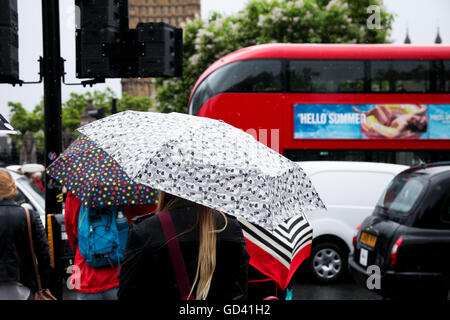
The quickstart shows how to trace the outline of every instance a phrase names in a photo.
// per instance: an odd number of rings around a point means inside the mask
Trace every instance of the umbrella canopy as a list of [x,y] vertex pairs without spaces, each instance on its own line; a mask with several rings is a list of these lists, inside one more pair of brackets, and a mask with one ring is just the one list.
[[73,193],[78,198],[88,207],[143,204],[148,204],[157,203],[157,191],[131,180],[116,161],[106,153],[87,137],[83,136],[79,136],[47,169],[47,173]]
[[278,283],[281,288],[285,290],[295,272],[305,259],[310,256],[313,233],[312,229],[308,221],[303,214],[299,214],[282,223],[272,232],[241,219],[238,219],[242,228],[246,242],[248,252],[250,256],[250,264],[261,272],[265,274]]
[[19,134],[9,123],[0,113],[0,134],[11,134],[15,135]]
[[272,231],[281,223],[296,215],[312,210],[325,207],[308,177],[298,165],[257,141],[250,135],[222,121],[176,113],[166,114],[144,112],[126,111],[91,123],[78,129],[80,133],[86,135],[114,159],[132,180],[240,218]]

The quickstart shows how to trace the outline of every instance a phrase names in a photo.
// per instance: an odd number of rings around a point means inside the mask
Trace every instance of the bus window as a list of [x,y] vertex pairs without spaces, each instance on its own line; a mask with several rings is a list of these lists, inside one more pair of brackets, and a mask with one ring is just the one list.
[[189,109],[190,114],[195,115],[197,115],[203,105],[214,95],[209,86],[207,80],[204,80],[198,87],[194,95],[191,100],[191,103]]
[[404,92],[413,93],[423,93],[430,92],[430,82],[429,78],[430,74],[430,60],[425,60],[421,61],[415,60],[384,60],[380,61],[371,61],[371,92],[393,92],[400,93]]
[[442,79],[443,83],[444,92],[449,93],[450,93],[450,60],[444,60],[444,71],[445,69],[444,75]]
[[364,61],[328,60],[291,60],[289,63],[289,92],[317,93],[347,93],[364,92]]
[[210,87],[215,95],[228,92],[245,92],[249,93],[256,92],[281,92],[283,88],[282,61],[273,59],[261,60],[256,60],[240,61],[227,65],[211,74],[207,80]]
[[372,150],[332,150],[328,149],[322,150],[315,150],[311,149],[307,150],[293,149],[285,149],[283,155],[293,161],[315,161],[319,160],[324,161],[354,161],[377,162],[410,165],[417,165],[421,163],[439,162],[446,161],[450,158],[450,150]]
[[283,75],[282,60],[270,59],[263,60],[259,59],[254,60],[239,61],[225,66],[215,71],[207,78],[206,78],[197,89],[191,101],[190,109],[190,114],[197,115],[200,109],[208,100],[216,95],[223,93],[248,93],[283,92]]

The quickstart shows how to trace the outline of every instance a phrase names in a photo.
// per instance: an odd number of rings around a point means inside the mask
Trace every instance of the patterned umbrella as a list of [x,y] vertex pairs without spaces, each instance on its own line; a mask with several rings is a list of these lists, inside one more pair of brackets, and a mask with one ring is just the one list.
[[277,226],[290,218],[308,211],[325,207],[306,174],[297,163],[293,162],[257,141],[250,135],[222,121],[176,113],[167,114],[144,112],[127,111],[93,122],[77,130],[88,137],[115,159],[132,180],[243,219],[269,230],[274,230]]
[[123,205],[146,204],[157,203],[157,191],[141,184],[132,181],[116,161],[87,137],[81,135],[60,155],[58,159],[51,164],[47,169],[47,173],[64,186],[82,201],[87,207]]
[[280,287],[285,290],[295,272],[305,259],[310,256],[313,233],[312,228],[306,218],[300,214],[282,223],[272,232],[241,219],[238,219],[242,228],[246,242],[248,252],[250,256],[250,264],[261,272],[277,282]]
[[0,134],[12,134],[14,135],[19,134],[18,132],[14,130],[14,129],[4,117],[0,114]]

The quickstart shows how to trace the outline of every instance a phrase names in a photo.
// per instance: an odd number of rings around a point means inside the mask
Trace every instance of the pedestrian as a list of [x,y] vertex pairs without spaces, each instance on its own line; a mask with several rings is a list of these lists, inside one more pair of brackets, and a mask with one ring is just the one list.
[[[119,284],[118,273],[119,273],[118,266],[112,267],[108,267],[96,268],[89,266],[81,254],[78,245],[78,227],[79,215],[82,204],[82,202],[68,190],[65,205],[65,225],[69,243],[72,248],[75,252],[75,258],[71,281],[72,288],[77,291],[77,300],[117,300],[117,293]],[[132,218],[142,215],[149,212],[153,212],[157,207],[154,205],[136,205],[132,206],[123,206],[123,213],[130,224]]]
[[[130,231],[120,278],[119,300],[160,299],[177,300],[181,298],[185,299],[208,300],[242,300],[247,298],[248,272],[248,265],[249,259],[242,230],[236,218],[159,190],[159,201],[156,215],[148,215],[137,219]],[[173,264],[172,260],[175,255],[170,247],[178,244],[181,252],[178,256],[185,265],[185,269],[181,268],[182,263]],[[170,217],[173,222],[173,237],[168,237],[167,227],[162,227],[161,221]],[[185,274],[185,281],[181,281],[183,270]]]
[[[0,168],[0,300],[32,300],[34,293],[38,292],[38,285],[29,242],[27,217],[25,209],[20,206],[14,201],[17,191],[15,182],[11,174],[6,170]],[[38,269],[42,287],[46,292],[49,276],[51,270],[49,245],[45,230],[38,213],[29,209],[32,238],[35,254],[38,264]]]
[[32,175],[32,181],[36,186],[36,187],[44,193],[45,193],[45,188],[42,181],[42,174],[41,172],[37,172]]

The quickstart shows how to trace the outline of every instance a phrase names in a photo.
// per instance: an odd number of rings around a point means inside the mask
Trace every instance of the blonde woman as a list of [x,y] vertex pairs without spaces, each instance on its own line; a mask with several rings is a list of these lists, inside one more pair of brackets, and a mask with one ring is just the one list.
[[241,300],[247,298],[248,267],[249,257],[246,248],[242,231],[239,224],[235,218],[163,192],[159,192],[159,206],[156,215],[148,215],[137,219],[133,225],[129,235],[125,257],[121,270],[119,291],[118,295],[120,300],[139,299],[158,299],[180,300],[181,296],[166,239],[158,215],[168,211],[173,222],[190,284],[189,298],[197,300]]
[[[9,172],[4,169],[0,169],[0,300],[31,300],[37,289],[36,279],[33,262],[31,256],[31,251],[29,243],[27,221],[25,210],[14,201],[15,196],[17,192],[15,181]],[[43,290],[47,288],[48,277],[51,269],[50,260],[50,252],[46,234],[39,216],[36,212],[30,210],[31,225],[34,247],[41,279]]]

